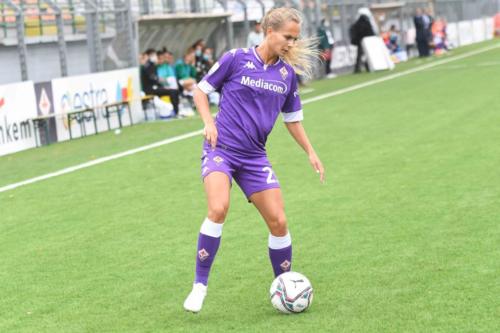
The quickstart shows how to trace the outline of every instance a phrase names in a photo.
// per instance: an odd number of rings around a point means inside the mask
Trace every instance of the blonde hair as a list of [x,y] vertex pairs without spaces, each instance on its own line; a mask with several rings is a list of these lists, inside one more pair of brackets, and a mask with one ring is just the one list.
[[[312,78],[314,66],[314,59],[319,58],[320,52],[317,46],[319,38],[313,37],[311,38],[300,38],[295,43],[282,58],[286,62],[293,67],[296,73]],[[293,21],[300,25],[301,25],[303,21],[301,13],[297,10],[293,8],[275,8],[268,11],[261,21],[261,25],[265,35],[268,28],[272,28],[275,31],[279,30],[286,22]]]

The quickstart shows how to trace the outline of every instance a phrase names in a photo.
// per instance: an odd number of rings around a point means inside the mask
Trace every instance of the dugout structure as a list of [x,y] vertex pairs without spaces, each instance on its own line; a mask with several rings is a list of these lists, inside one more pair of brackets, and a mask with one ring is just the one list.
[[165,46],[171,52],[177,56],[182,56],[191,45],[197,40],[201,38],[206,39],[209,35],[210,45],[214,46],[216,55],[221,51],[232,47],[232,24],[230,20],[231,13],[210,14],[206,13],[187,13],[185,14],[170,14],[148,15],[141,16],[137,22],[137,28],[139,40],[139,50],[143,51],[149,48],[158,49]]

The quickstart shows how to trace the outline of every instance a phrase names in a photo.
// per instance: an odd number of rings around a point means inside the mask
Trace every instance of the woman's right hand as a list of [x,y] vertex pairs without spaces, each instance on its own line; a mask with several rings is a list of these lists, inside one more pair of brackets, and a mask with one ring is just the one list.
[[218,133],[217,129],[214,122],[212,121],[211,121],[206,124],[205,125],[203,132],[203,134],[208,143],[211,145],[212,149],[215,149],[217,141]]

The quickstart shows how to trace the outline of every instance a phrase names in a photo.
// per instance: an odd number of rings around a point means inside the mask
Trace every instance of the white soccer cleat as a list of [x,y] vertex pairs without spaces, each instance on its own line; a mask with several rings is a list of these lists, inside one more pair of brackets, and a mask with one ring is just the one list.
[[201,283],[195,283],[192,290],[186,299],[184,303],[184,310],[196,313],[200,311],[207,293],[207,286],[206,286]]

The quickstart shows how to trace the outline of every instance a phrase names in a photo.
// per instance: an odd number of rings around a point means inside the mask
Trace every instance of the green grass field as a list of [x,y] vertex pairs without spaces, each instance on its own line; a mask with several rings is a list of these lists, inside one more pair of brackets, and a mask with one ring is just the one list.
[[[305,127],[326,168],[326,184],[320,184],[305,155],[279,123],[268,141],[268,154],[282,185],[294,246],[294,269],[309,277],[316,291],[312,307],[301,315],[283,315],[273,310],[267,295],[273,276],[267,253],[267,229],[254,207],[246,202],[238,186],[233,187],[231,205],[203,311],[197,315],[184,312],[182,304],[192,284],[197,233],[205,214],[205,198],[199,177],[202,136],[180,141],[106,163],[0,193],[0,332],[435,332],[498,332],[500,323],[500,47],[485,52],[305,105]],[[202,128],[200,118],[177,121],[148,123],[124,129],[120,135],[108,133],[0,157],[0,187],[26,179]],[[413,61],[400,65],[395,72],[348,76],[312,83],[313,92],[303,95],[302,100],[456,56],[499,43],[495,41],[462,48],[445,57]]]

